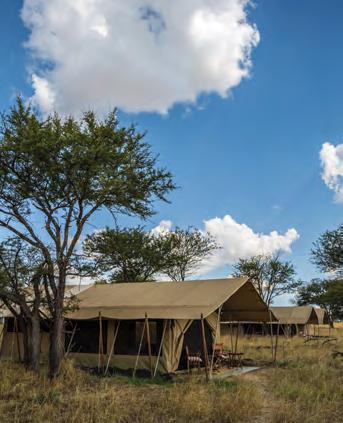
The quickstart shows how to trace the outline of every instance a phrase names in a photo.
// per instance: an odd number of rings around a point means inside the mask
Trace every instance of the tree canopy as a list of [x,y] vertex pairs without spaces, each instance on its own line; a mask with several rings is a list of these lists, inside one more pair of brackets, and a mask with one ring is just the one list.
[[153,280],[155,275],[162,272],[164,267],[165,257],[170,251],[168,239],[160,236],[155,236],[141,227],[114,229],[107,228],[87,236],[83,244],[83,250],[87,257],[92,259],[89,267],[92,269],[92,264],[96,275],[107,276],[110,282],[132,282],[149,281]]
[[233,276],[237,277],[242,276],[248,276],[261,296],[268,306],[272,303],[275,298],[281,295],[289,293],[295,293],[301,284],[301,282],[294,279],[296,274],[293,264],[288,261],[282,261],[278,255],[258,255],[247,259],[240,259],[234,266]]
[[340,279],[314,279],[309,283],[301,287],[298,292],[296,299],[297,305],[316,305],[326,310],[329,316],[330,321],[332,322],[336,319],[343,319],[343,281]]
[[71,260],[85,225],[98,210],[106,209],[113,214],[122,213],[145,218],[153,214],[153,203],[155,199],[166,200],[166,196],[174,187],[171,173],[157,165],[157,158],[153,155],[149,146],[144,140],[145,134],[139,133],[134,126],[120,127],[115,111],[100,121],[92,111],[86,112],[77,120],[72,117],[64,118],[56,114],[45,118],[38,115],[30,106],[26,106],[19,98],[16,105],[1,117],[0,138],[0,226],[40,251],[46,264],[54,326],[51,332],[50,373],[53,377],[58,373],[61,354],[61,346],[63,307],[66,279],[70,269]]
[[163,272],[165,274],[174,281],[183,281],[198,269],[204,261],[207,258],[217,249],[219,248],[214,239],[210,234],[201,232],[201,231],[192,227],[188,227],[187,229],[181,229],[177,227],[174,231],[164,233],[161,235],[168,244],[170,248],[170,252],[166,255]]
[[313,263],[323,272],[335,272],[339,274],[343,274],[343,223],[337,227],[339,228],[333,230],[324,232],[314,244],[311,254]]

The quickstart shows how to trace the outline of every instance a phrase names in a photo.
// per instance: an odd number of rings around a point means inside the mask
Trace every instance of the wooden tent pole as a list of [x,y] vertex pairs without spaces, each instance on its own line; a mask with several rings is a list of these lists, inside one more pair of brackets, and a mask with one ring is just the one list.
[[217,320],[216,324],[214,340],[213,344],[211,360],[210,366],[210,370],[209,375],[210,373],[210,380],[212,377],[214,360],[215,348],[216,345],[218,328],[220,324],[220,316],[222,308],[222,305],[221,305],[218,311]]
[[65,357],[66,359],[69,354],[72,344],[73,338],[74,338],[77,327],[77,323],[76,323],[73,329],[71,337],[69,342],[68,345],[67,349],[65,353]]
[[98,350],[98,371],[100,371],[100,367],[102,370],[104,366],[103,357],[103,340],[102,321],[102,316],[100,311],[99,314],[99,331]]
[[145,319],[144,323],[141,336],[138,350],[137,354],[134,368],[133,373],[133,378],[135,378],[135,376],[137,368],[139,358],[143,341],[143,339],[146,327],[146,321]]
[[149,360],[150,374],[151,378],[153,377],[152,360],[151,342],[150,335],[150,330],[148,317],[146,312],[145,314],[146,325],[147,339],[148,348]]
[[120,324],[120,320],[118,320],[117,323],[114,334],[114,336],[113,340],[109,354],[109,355],[106,366],[104,374],[105,375],[107,374],[111,358],[113,354],[115,344],[119,329]]
[[278,341],[279,335],[279,330],[280,326],[278,322],[277,327],[277,331],[275,343],[274,359],[274,361],[273,359],[274,363],[276,362],[277,354]]
[[239,323],[237,320],[236,324],[237,322],[236,333],[235,344],[235,348],[234,352],[235,354],[237,353],[238,341],[238,335],[239,327]]
[[164,340],[167,324],[167,320],[164,320],[163,325],[163,330],[162,335],[158,352],[158,356],[157,357],[155,366],[153,374],[153,377],[155,377],[157,372],[159,362],[162,350],[162,348]]
[[274,348],[273,335],[272,318],[271,311],[269,310],[270,326],[270,333],[271,345],[272,361],[274,357]]
[[205,363],[205,365],[206,381],[210,380],[209,379],[208,364],[208,356],[206,340],[205,335],[205,331],[203,314],[201,314],[201,330],[203,347],[203,351]]
[[229,324],[230,330],[230,334],[231,348],[231,352],[233,352],[233,340],[232,325],[232,321],[231,319]]
[[15,330],[16,338],[17,350],[19,362],[21,362],[21,356],[20,345],[18,329],[18,322],[16,316],[15,319]]

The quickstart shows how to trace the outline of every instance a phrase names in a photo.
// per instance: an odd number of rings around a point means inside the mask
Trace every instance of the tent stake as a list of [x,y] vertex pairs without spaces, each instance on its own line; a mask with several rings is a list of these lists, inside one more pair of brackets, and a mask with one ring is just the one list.
[[156,361],[155,368],[154,367],[153,377],[155,377],[157,372],[160,356],[161,356],[162,348],[163,343],[166,330],[167,325],[167,321],[165,319],[164,321],[163,330],[160,344],[158,354]]
[[220,316],[222,308],[222,305],[221,305],[218,311],[217,321],[216,324],[214,340],[213,344],[211,360],[210,367],[210,379],[212,379],[213,368],[214,360],[215,349],[217,337],[217,333],[220,322]]
[[118,320],[114,335],[114,336],[110,351],[106,366],[105,370],[104,375],[106,375],[108,370],[111,358],[113,354],[115,344],[117,336],[119,329],[120,324],[120,320]]
[[151,344],[150,335],[150,331],[148,317],[146,312],[145,314],[146,326],[147,338],[148,350],[149,358],[150,374],[151,378],[153,377],[152,360]]
[[144,325],[143,327],[141,336],[138,350],[137,354],[134,368],[133,372],[133,376],[131,377],[135,378],[136,371],[140,354],[143,341],[144,334],[145,332],[146,324],[146,320],[144,321]]
[[201,314],[201,331],[202,335],[203,351],[205,363],[205,365],[206,381],[210,380],[209,379],[208,366],[208,357],[207,346],[205,336],[205,331],[203,314]]

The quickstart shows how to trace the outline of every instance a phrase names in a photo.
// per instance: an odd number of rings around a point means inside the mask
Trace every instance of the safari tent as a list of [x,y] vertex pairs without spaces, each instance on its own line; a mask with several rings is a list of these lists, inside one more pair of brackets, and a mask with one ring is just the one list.
[[277,319],[284,332],[290,335],[299,334],[299,333],[308,334],[308,325],[319,325],[319,319],[314,307],[310,306],[283,306],[281,307],[272,307],[270,308],[273,313]]
[[[271,315],[267,307],[248,278],[239,278],[178,282],[121,283],[113,284],[97,284],[89,287],[76,295],[78,306],[76,310],[68,314],[65,319],[65,352],[79,364],[88,367],[99,367],[126,369],[143,369],[151,372],[172,373],[182,366],[186,346],[191,349],[200,351],[203,355],[206,363],[213,344],[220,341],[220,321],[240,321],[267,322]],[[15,338],[21,335],[15,334],[13,326],[8,318],[0,354],[7,356],[15,350]],[[47,352],[47,344],[43,336],[42,353]]]

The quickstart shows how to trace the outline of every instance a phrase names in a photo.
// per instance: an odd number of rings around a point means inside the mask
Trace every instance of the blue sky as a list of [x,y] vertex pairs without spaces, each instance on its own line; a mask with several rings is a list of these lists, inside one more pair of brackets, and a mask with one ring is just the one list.
[[[122,123],[136,122],[139,128],[148,130],[147,139],[160,156],[160,162],[174,173],[176,183],[181,187],[170,196],[171,204],[156,203],[157,214],[147,223],[148,229],[158,225],[161,220],[169,220],[181,227],[191,225],[204,229],[204,221],[229,215],[240,225],[245,224],[256,234],[269,234],[273,229],[284,235],[289,228],[295,228],[300,237],[290,245],[292,252],[283,256],[295,263],[300,278],[308,279],[317,275],[315,268],[309,263],[309,253],[313,241],[325,230],[336,227],[342,220],[343,205],[334,200],[334,194],[323,181],[321,175],[322,170],[319,154],[324,141],[336,146],[343,141],[343,54],[342,50],[343,34],[343,3],[339,0],[327,2],[311,0],[296,1],[256,0],[255,7],[246,6],[247,22],[256,25],[260,38],[258,44],[252,48],[250,78],[243,78],[232,90],[226,99],[216,93],[208,94],[200,92],[196,104],[174,102],[167,113],[120,111]],[[29,51],[24,48],[24,43],[30,36],[31,30],[25,28],[20,16],[22,0],[2,0],[0,7],[0,109],[7,109],[18,91],[29,97],[34,93],[30,75],[32,66],[37,66]],[[230,273],[230,262],[212,268],[208,275],[220,277]],[[99,216],[93,224],[104,227],[104,216]],[[132,224],[133,220],[121,219],[121,224]]]

